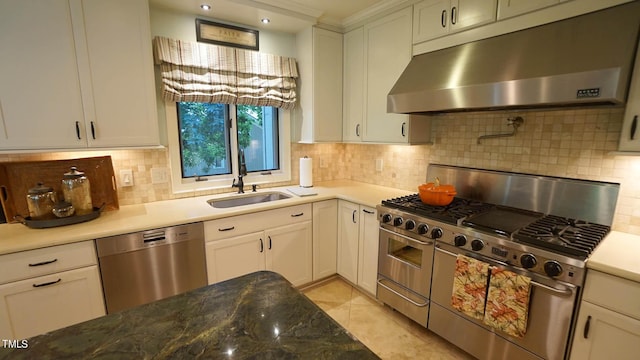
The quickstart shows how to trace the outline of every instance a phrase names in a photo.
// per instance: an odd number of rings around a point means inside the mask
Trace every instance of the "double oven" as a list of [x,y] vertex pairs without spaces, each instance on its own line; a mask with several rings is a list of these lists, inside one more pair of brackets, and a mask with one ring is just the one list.
[[[593,249],[608,233],[618,192],[618,184],[546,177],[437,165],[429,165],[428,178],[439,177],[441,182],[455,185],[459,194],[450,205],[442,207],[432,206],[422,203],[417,194],[383,201],[377,208],[380,224],[378,299],[477,358],[482,359],[563,359],[569,357],[571,337],[585,275],[585,260]],[[489,269],[504,270],[529,280],[525,332],[519,336],[512,335],[458,310],[452,300],[457,273],[457,260],[462,257],[487,265]]]

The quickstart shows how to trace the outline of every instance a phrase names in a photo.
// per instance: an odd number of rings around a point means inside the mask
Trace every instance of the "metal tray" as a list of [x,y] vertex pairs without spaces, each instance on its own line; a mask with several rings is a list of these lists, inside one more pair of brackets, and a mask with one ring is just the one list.
[[51,219],[47,220],[32,220],[30,216],[24,217],[17,215],[13,218],[30,228],[39,229],[56,227],[63,226],[80,223],[92,220],[99,217],[100,213],[104,206],[104,204],[101,208],[94,207],[92,212],[88,214],[80,215],[73,215],[68,217]]

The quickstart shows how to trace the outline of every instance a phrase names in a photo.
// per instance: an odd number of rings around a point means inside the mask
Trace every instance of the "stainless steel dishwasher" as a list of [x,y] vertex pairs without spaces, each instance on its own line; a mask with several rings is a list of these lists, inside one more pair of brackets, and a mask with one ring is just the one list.
[[206,264],[204,242],[204,227],[202,222],[97,239],[96,243],[100,269],[107,310],[107,313],[112,313],[161,299],[207,285]]

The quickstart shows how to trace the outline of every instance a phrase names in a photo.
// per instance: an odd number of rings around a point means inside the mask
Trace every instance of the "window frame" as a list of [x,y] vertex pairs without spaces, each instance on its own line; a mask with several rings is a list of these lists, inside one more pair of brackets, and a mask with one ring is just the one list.
[[[196,178],[182,178],[182,164],[178,130],[177,103],[165,101],[165,108],[167,135],[167,140],[169,151],[169,163],[170,167],[172,192],[176,194],[198,191],[215,190],[227,188],[231,189],[233,179],[237,179],[239,170],[236,119],[236,105],[229,105],[229,113],[232,121],[231,134],[231,174],[217,175],[204,177],[207,181],[196,181]],[[252,184],[265,185],[281,182],[287,182],[291,180],[291,150],[290,135],[291,111],[278,108],[279,157],[280,169],[271,171],[267,174],[256,172],[251,172],[243,178],[246,187]]]

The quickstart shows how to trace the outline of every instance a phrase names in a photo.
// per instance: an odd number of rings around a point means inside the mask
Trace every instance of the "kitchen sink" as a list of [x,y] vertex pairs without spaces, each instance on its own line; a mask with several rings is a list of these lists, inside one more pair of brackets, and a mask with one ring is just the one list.
[[265,192],[263,193],[258,193],[249,195],[228,197],[228,198],[215,199],[211,199],[206,202],[214,208],[227,208],[255,204],[268,202],[280,200],[291,198],[291,195],[279,192]]

